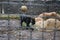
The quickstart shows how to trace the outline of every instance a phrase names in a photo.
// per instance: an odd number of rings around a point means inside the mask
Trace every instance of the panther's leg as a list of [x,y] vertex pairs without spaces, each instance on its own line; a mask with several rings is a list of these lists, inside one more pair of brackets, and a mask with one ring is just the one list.
[[27,24],[26,22],[27,27],[30,27],[28,22]]
[[26,29],[28,30],[30,28],[29,23],[26,23]]
[[33,31],[35,29],[33,28],[32,28],[28,25],[31,23],[28,23],[26,29],[28,30],[29,29]]

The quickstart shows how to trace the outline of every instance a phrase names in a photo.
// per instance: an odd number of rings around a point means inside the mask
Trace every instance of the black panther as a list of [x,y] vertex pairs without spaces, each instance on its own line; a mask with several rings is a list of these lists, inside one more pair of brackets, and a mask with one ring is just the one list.
[[[26,24],[26,26],[27,29],[31,26],[28,24],[32,23],[33,26],[35,23],[35,18],[30,17],[26,16],[20,16],[21,21],[21,25],[22,27],[22,23],[25,22]],[[32,27],[31,29],[33,30]]]

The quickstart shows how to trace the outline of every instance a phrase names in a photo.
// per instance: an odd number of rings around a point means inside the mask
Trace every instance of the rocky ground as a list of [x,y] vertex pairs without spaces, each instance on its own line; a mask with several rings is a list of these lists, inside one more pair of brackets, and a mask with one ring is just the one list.
[[[8,24],[8,20],[0,20],[0,40],[20,40],[18,39],[23,40],[43,40],[41,39],[46,40],[53,40],[54,36],[54,32],[41,32],[34,30],[36,31],[26,30],[18,30],[17,28],[21,27],[20,26],[20,22],[21,21],[17,20],[13,19],[15,20],[10,20],[9,23],[9,27]],[[58,30],[56,33],[56,38],[54,39],[59,40],[60,40],[60,32]],[[7,30],[9,29],[8,28],[12,30],[8,31]],[[17,30],[16,31],[16,29],[17,29]]]

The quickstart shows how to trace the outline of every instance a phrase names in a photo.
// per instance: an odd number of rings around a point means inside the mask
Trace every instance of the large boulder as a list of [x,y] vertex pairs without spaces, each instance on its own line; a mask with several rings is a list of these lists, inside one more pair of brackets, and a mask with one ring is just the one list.
[[58,14],[55,12],[48,12],[50,13],[46,12],[41,14],[37,17],[41,17],[50,16],[56,16]]
[[[36,29],[41,30],[40,28],[53,29],[56,27],[58,29],[60,29],[60,15],[55,12],[52,12],[48,13],[46,12],[41,14],[34,20],[36,20],[35,27]],[[47,31],[47,30],[46,29],[46,31]],[[49,29],[49,31],[50,31],[50,30]]]
[[43,21],[43,18],[38,17],[36,18],[35,19],[36,22]]
[[45,20],[51,18],[59,19],[60,21],[60,15],[58,13],[54,12],[48,12],[50,13],[46,12],[41,14],[37,17],[43,18]]
[[60,21],[57,19],[49,18],[51,19],[47,19],[45,24],[46,26],[44,27],[48,28],[52,28],[50,29],[55,28],[59,28],[60,26]]
[[60,26],[60,21],[57,19],[49,18],[51,19],[48,19],[44,21],[42,21],[36,22],[35,27],[36,25],[36,29],[41,30],[40,28],[52,29],[54,29],[56,27],[58,30]]

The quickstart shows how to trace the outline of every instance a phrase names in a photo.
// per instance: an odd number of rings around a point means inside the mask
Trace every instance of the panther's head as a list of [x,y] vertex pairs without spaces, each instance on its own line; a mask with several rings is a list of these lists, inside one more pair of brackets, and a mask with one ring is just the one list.
[[35,18],[31,18],[31,22],[33,26],[35,23]]

